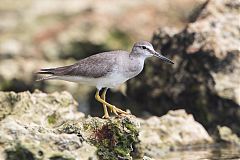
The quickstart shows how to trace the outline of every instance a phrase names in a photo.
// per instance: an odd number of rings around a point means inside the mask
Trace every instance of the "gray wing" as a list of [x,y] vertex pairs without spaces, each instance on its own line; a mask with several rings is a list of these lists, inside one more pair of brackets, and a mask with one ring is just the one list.
[[52,76],[82,76],[92,78],[96,78],[101,77],[106,75],[113,70],[114,66],[119,55],[118,53],[112,52],[103,52],[105,53],[96,54],[81,60],[76,63],[72,65],[55,68],[43,69],[36,73],[41,74],[52,74]]

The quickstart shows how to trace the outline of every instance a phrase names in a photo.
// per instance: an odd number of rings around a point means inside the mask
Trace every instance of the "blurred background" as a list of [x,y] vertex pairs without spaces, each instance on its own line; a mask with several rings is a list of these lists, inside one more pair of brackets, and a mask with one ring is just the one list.
[[240,38],[239,15],[240,5],[234,1],[223,6],[219,5],[215,11],[209,8],[208,12],[200,13],[206,4],[206,0],[133,0],[109,1],[87,0],[83,1],[77,0],[44,0],[40,1],[34,0],[25,0],[17,1],[1,0],[0,9],[0,90],[17,92],[28,91],[32,92],[37,89],[48,93],[65,90],[71,92],[79,104],[79,111],[95,116],[102,116],[102,107],[94,99],[95,88],[68,82],[58,81],[51,81],[35,82],[36,78],[35,72],[41,68],[56,67],[73,63],[80,59],[100,52],[118,49],[130,51],[134,41],[145,40],[151,41],[156,49],[174,61],[176,65],[170,66],[154,58],[147,60],[144,71],[138,76],[115,90],[108,91],[108,101],[119,106],[124,109],[130,109],[133,114],[142,117],[153,115],[161,116],[171,109],[185,108],[188,113],[193,114],[195,119],[205,126],[209,131],[213,131],[217,125],[226,125],[233,129],[236,133],[240,134],[240,79],[239,54]]

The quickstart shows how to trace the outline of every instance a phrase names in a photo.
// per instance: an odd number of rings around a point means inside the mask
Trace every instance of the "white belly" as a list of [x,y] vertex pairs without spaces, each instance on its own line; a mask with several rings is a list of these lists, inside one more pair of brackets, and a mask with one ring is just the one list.
[[56,77],[56,79],[64,80],[67,81],[74,82],[82,84],[85,84],[91,86],[95,86],[99,89],[106,87],[109,88],[114,88],[120,85],[128,80],[130,78],[127,78],[124,76],[120,74],[112,73],[114,74],[109,75],[106,77],[94,78],[90,78],[75,76],[66,76]]

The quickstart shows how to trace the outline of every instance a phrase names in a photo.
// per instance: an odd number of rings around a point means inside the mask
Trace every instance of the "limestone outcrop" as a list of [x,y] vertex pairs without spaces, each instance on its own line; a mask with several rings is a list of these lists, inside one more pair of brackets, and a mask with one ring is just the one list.
[[99,159],[139,159],[158,158],[164,155],[173,149],[178,149],[187,145],[199,145],[212,143],[212,139],[201,125],[193,119],[192,115],[188,115],[184,110],[171,111],[162,117],[151,117],[145,120],[134,116],[120,117],[113,117],[109,119],[104,119],[96,117],[87,117],[82,113],[77,111],[77,104],[70,94],[66,92],[47,94],[36,90],[34,93],[26,92],[17,93],[11,92],[0,92],[0,159],[12,159],[16,158],[32,160],[39,159],[74,159],[78,160]]

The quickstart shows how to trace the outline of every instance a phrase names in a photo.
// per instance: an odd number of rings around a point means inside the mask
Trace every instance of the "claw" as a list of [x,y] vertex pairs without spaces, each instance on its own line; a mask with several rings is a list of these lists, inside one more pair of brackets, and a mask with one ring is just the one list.
[[117,113],[120,113],[120,115],[129,115],[129,113],[122,110],[114,106],[114,107],[110,109],[112,110],[114,114],[118,116],[119,114]]
[[115,106],[111,109],[114,114],[118,116],[117,109]]
[[107,114],[106,113],[105,115],[101,117],[104,119],[109,119],[111,117]]

